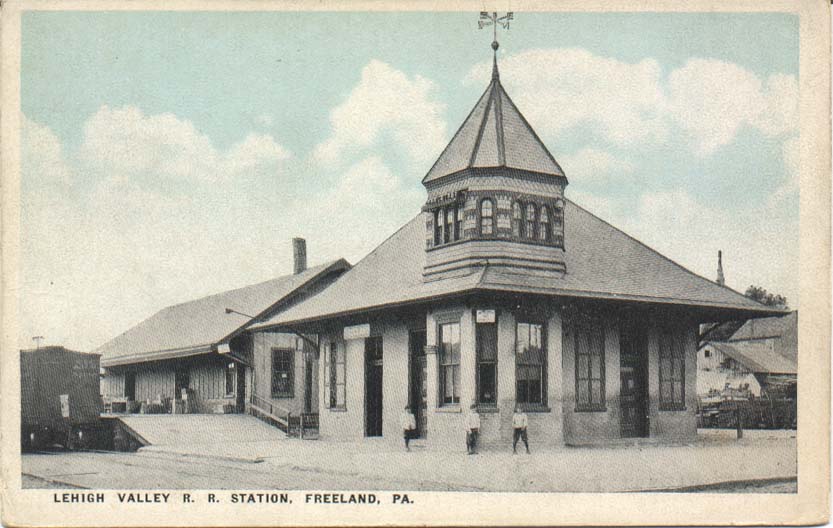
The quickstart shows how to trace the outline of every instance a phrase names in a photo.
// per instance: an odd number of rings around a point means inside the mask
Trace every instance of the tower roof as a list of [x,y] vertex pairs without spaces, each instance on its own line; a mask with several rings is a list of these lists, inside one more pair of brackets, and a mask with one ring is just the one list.
[[565,177],[562,169],[512,101],[502,86],[495,60],[490,84],[475,106],[423,180],[423,184],[469,168],[494,168],[498,167],[518,169],[559,177]]

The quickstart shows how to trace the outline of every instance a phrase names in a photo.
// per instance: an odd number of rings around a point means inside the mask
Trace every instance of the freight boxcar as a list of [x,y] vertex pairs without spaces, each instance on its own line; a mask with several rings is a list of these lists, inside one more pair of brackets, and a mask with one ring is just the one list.
[[100,355],[72,351],[59,346],[50,346],[32,350],[23,350],[20,354],[21,376],[21,422],[22,446],[24,450],[40,448],[58,444],[68,448],[83,446],[101,430],[100,419],[102,404],[100,393]]

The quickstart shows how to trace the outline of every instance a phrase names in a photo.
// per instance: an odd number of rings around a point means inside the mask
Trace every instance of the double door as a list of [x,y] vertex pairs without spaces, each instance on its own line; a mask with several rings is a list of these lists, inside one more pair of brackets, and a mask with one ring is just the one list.
[[411,332],[409,338],[409,406],[415,417],[417,427],[414,435],[419,438],[427,438],[427,362],[425,352],[425,346],[427,342],[427,336],[425,330]]
[[624,327],[622,331],[620,341],[620,391],[621,419],[620,424],[622,437],[648,437],[647,337],[644,329],[637,327]]

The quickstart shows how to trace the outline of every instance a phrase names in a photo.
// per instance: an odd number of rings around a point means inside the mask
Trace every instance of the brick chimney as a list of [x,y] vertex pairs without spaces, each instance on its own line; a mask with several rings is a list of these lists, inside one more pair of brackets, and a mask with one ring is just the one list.
[[292,239],[293,247],[293,273],[297,274],[301,273],[307,269],[307,261],[306,240],[303,238],[297,237]]
[[718,285],[725,286],[725,280],[722,263],[722,251],[719,249],[718,254],[717,280],[716,281]]

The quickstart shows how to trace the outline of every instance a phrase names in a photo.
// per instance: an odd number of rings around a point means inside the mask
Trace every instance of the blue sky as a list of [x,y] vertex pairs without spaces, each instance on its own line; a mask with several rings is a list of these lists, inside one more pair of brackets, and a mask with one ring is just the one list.
[[[22,192],[23,284],[21,347],[36,333],[55,343],[89,350],[168,304],[267,279],[291,271],[290,237],[307,236],[313,263],[343,256],[355,262],[417,212],[425,195],[419,182],[488,83],[491,30],[477,31],[477,13],[349,13],[29,12],[23,16],[21,91],[24,120]],[[718,249],[723,249],[728,284],[743,291],[751,283],[785,294],[797,308],[798,168],[798,18],[789,14],[517,14],[510,30],[499,32],[502,82],[569,176],[568,197],[696,272],[712,278]]]

